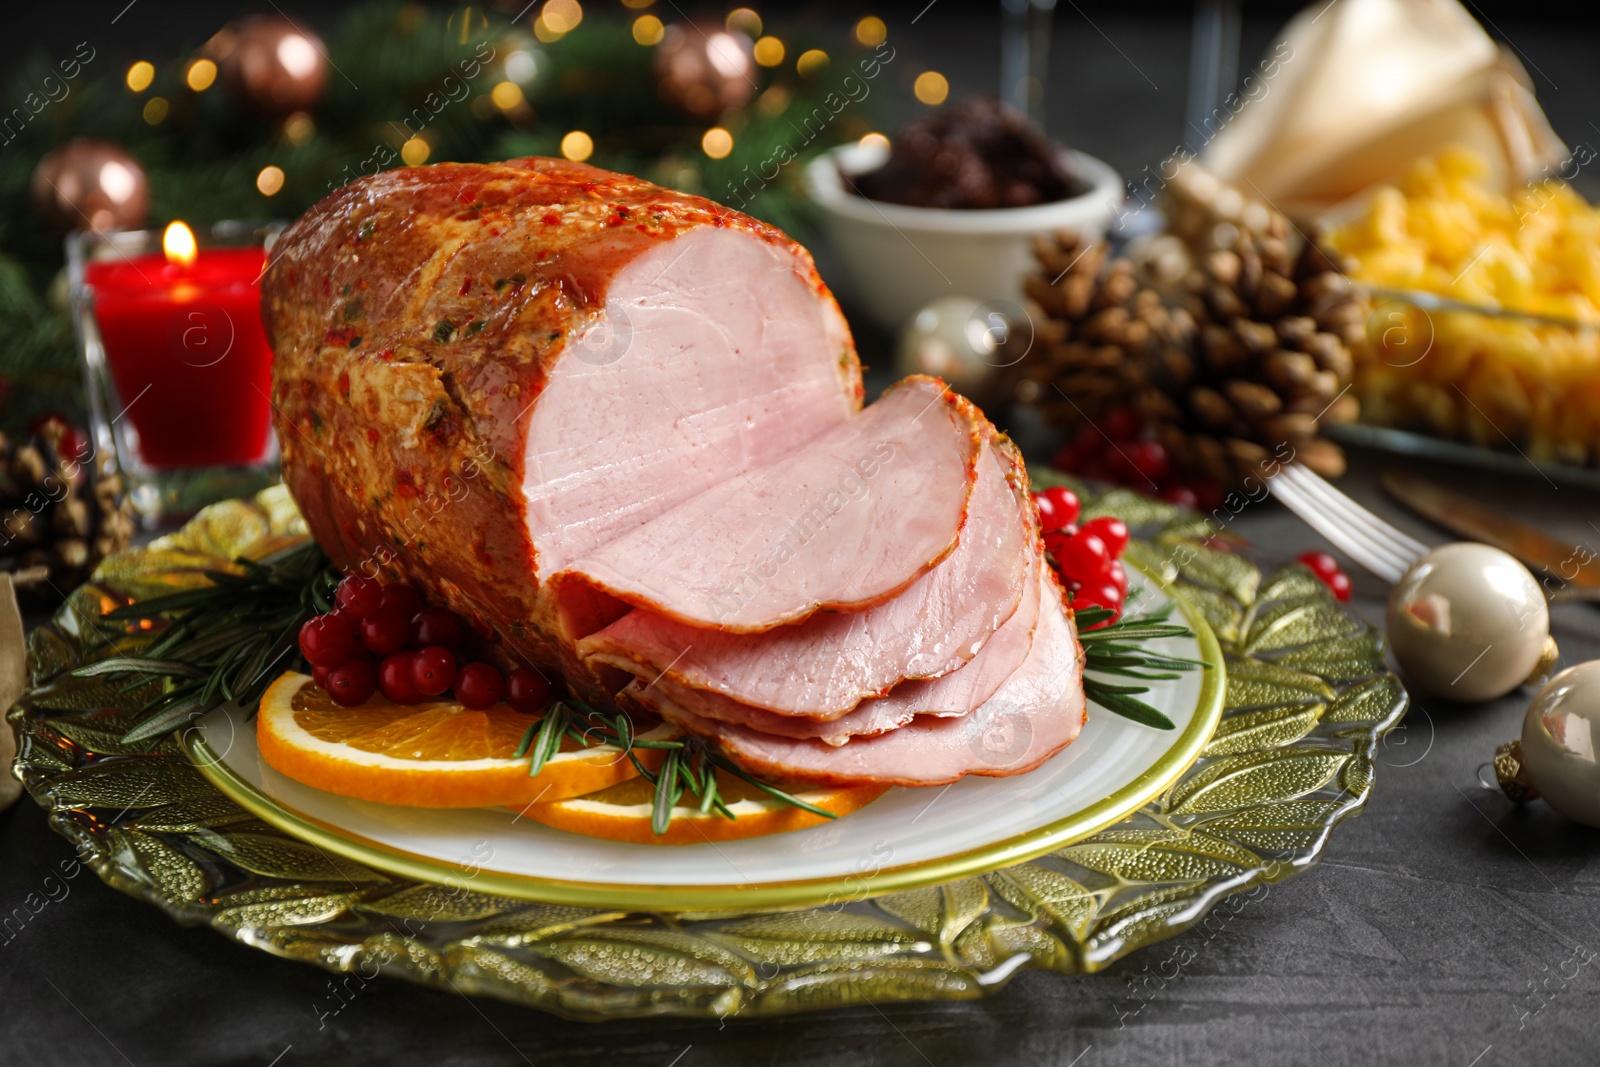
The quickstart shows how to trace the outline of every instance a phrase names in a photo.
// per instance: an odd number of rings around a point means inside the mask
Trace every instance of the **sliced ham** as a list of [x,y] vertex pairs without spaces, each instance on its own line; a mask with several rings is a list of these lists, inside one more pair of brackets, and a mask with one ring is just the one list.
[[825,721],[778,714],[743,704],[718,694],[690,688],[667,676],[642,680],[649,686],[661,688],[663,698],[702,718],[747,727],[766,734],[799,739],[813,739],[838,747],[854,738],[870,736],[900,728],[920,716],[953,717],[968,714],[990,699],[1023,663],[1031,649],[1043,588],[1033,567],[1019,607],[969,663],[954,672],[932,680],[903,682],[882,698],[866,700],[840,718]]
[[574,561],[556,579],[559,596],[567,583],[581,583],[624,602],[692,626],[738,633],[756,633],[801,620],[819,611],[859,611],[890,600],[947,557],[956,546],[967,512],[987,421],[937,379],[918,376],[901,381],[867,409],[764,468],[728,472],[725,480]]
[[1019,456],[1003,441],[990,441],[980,461],[967,519],[954,552],[892,600],[855,614],[819,613],[801,623],[756,634],[733,634],[694,627],[639,608],[578,644],[579,655],[653,679],[663,677],[684,687],[717,693],[735,706],[819,719],[844,717],[863,700],[881,696],[906,679],[937,678],[963,667],[1018,610],[1028,578],[1027,547],[1035,541],[1033,510],[1027,499]]
[[699,716],[667,699],[660,691],[635,683],[626,692],[670,721],[698,734],[714,738],[729,755],[750,771],[782,779],[833,785],[880,783],[908,786],[944,785],[967,775],[1004,776],[1028,772],[1077,738],[1085,718],[1085,700],[1081,683],[1082,651],[1056,582],[1049,578],[1033,642],[1025,661],[988,700],[967,716],[945,718],[922,716],[895,730],[833,746],[818,740],[785,738]]

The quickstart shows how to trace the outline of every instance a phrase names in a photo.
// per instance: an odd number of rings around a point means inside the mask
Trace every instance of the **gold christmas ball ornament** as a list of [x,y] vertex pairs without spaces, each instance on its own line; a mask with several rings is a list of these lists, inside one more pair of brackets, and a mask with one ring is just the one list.
[[1396,659],[1412,684],[1436,697],[1467,703],[1487,701],[1505,695],[1525,682],[1540,665],[1550,641],[1548,607],[1538,582],[1520,562],[1506,552],[1486,545],[1462,542],[1443,545],[1428,552],[1405,573],[1391,594],[1386,627]]
[[1539,796],[1565,816],[1589,826],[1600,827],[1600,761],[1597,757],[1597,745],[1600,741],[1600,661],[1591,661],[1560,672],[1542,688],[1531,703],[1524,718],[1521,739],[1499,747],[1493,765],[1501,787],[1512,802],[1521,803]]
[[253,15],[229,24],[208,42],[203,52],[217,64],[223,85],[234,99],[270,118],[278,118],[313,109],[322,99],[328,79],[328,61],[322,40],[310,30],[288,18],[275,15]]
[[1012,365],[1025,356],[1033,341],[1032,319],[1018,303],[1006,301],[980,302],[969,297],[943,297],[923,307],[904,324],[897,343],[896,366],[901,375],[922,374],[940,377],[957,390],[969,394],[982,388],[996,369]]
[[31,198],[50,228],[62,232],[79,229],[102,231],[139,227],[144,223],[149,207],[149,188],[144,170],[128,152],[113,142],[91,138],[76,138],[46,154],[35,167],[31,180]]
[[695,20],[666,26],[660,43],[655,46],[653,69],[659,93],[663,100],[694,118],[711,122],[728,109],[743,107],[751,101],[759,87],[753,43],[744,33],[726,29],[718,22]]

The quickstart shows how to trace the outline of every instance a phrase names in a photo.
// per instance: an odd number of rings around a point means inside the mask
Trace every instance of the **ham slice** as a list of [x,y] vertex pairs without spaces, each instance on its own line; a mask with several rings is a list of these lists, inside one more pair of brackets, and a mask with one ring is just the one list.
[[899,729],[833,746],[819,740],[786,738],[706,718],[669,700],[661,690],[634,683],[625,692],[678,726],[715,739],[732,758],[754,773],[788,780],[833,785],[877,783],[911,786],[943,785],[970,774],[999,777],[1027,772],[1067,746],[1078,736],[1085,719],[1085,700],[1081,683],[1083,655],[1057,583],[1047,578],[1040,617],[1028,656],[1006,682],[972,714],[958,717],[920,717]]
[[[966,523],[954,552],[892,600],[856,614],[818,613],[803,622],[755,634],[733,634],[693,627],[638,608],[577,645],[580,656],[641,675],[648,681],[663,677],[686,688],[710,691],[739,706],[819,719],[844,717],[864,699],[881,696],[905,679],[937,678],[963,667],[1018,610],[1028,578],[1027,546],[1036,538],[1031,502],[1026,501],[1021,461],[1007,443],[991,441],[980,460]],[[1011,668],[1027,649],[1024,643]]]
[[730,473],[726,480],[576,560],[556,577],[559,597],[565,584],[580,582],[627,603],[695,627],[751,634],[805,619],[818,611],[859,611],[890,600],[947,557],[955,549],[967,512],[987,421],[938,379],[918,376],[903,380],[858,416],[838,424],[766,468]]
[[692,689],[665,675],[645,684],[662,689],[662,697],[702,718],[747,727],[766,734],[799,739],[813,739],[838,747],[854,738],[881,734],[901,727],[921,716],[952,717],[968,714],[990,699],[1023,663],[1031,648],[1039,613],[1043,586],[1037,575],[1040,564],[1030,569],[1021,604],[970,662],[959,669],[938,679],[903,682],[882,698],[866,700],[844,716],[828,721],[778,714],[745,705],[718,694]]

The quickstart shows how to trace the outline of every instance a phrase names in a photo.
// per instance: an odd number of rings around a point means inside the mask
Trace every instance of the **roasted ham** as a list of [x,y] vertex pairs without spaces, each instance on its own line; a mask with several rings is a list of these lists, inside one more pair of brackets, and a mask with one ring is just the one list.
[[473,622],[489,656],[560,672],[578,696],[654,712],[709,739],[751,770],[797,781],[939,785],[967,774],[1019,774],[1069,744],[1083,724],[1082,651],[1043,549],[1020,457],[979,412],[935,379],[909,378],[863,411],[859,364],[845,323],[804,250],[770,227],[713,203],[577,164],[529,158],[500,164],[409,167],[352,183],[314,207],[277,239],[263,283],[263,315],[276,352],[273,397],[286,480],[318,542],[344,570],[410,582]]
[[545,582],[549,575],[708,489],[780,459],[855,414],[862,402],[859,364],[846,324],[804,250],[770,226],[700,198],[678,194],[633,178],[559,160],[528,159],[499,164],[452,164],[396,169],[343,186],[292,224],[275,242],[262,285],[263,318],[275,352],[273,399],[285,478],[314,536],[340,568],[407,580],[491,632],[509,660],[531,660],[596,696],[602,695],[562,633]]

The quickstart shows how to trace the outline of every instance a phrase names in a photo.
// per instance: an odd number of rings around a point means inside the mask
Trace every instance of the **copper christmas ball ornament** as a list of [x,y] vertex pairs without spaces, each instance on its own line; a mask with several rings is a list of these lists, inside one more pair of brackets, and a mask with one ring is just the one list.
[[742,33],[728,30],[716,22],[691,21],[668,26],[656,48],[653,66],[659,92],[664,101],[695,118],[711,122],[729,108],[742,107],[750,102],[758,87],[753,43]]
[[34,204],[50,228],[62,232],[78,229],[107,230],[139,227],[144,223],[149,207],[148,181],[142,167],[127,151],[113,142],[92,138],[76,138],[46,154],[35,167],[31,180],[31,193]]
[[223,84],[233,98],[268,117],[278,118],[314,108],[321,100],[326,87],[329,66],[323,42],[315,33],[287,18],[273,15],[254,15],[229,24],[207,43],[204,52],[217,63]]

